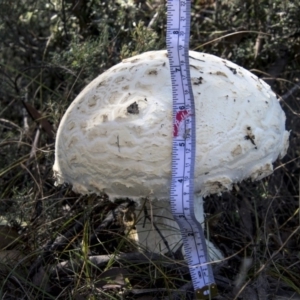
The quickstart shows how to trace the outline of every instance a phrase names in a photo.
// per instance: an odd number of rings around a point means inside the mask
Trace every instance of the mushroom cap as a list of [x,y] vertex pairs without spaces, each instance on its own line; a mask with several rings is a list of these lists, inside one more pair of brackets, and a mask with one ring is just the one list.
[[[108,194],[112,199],[116,197],[128,197],[134,199],[147,196],[159,199],[168,199],[171,176],[171,160],[173,127],[172,116],[172,89],[167,51],[148,52],[124,60],[99,76],[86,86],[69,107],[62,119],[57,134],[55,152],[54,174],[57,185],[66,182],[72,184],[75,191],[85,194],[91,192]],[[286,154],[289,134],[285,129],[285,115],[275,95],[264,81],[243,68],[231,62],[212,55],[190,51],[190,71],[196,111],[196,150],[194,182],[195,192],[203,196],[232,189],[233,184],[248,178],[258,180],[272,173],[273,169],[272,163]],[[178,134],[183,134],[180,125]]]

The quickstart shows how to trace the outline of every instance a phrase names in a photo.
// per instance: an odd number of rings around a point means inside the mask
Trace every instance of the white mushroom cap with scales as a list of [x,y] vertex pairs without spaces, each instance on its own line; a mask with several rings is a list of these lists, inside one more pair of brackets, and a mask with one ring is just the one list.
[[[54,173],[58,184],[65,182],[72,184],[75,191],[85,194],[93,192],[98,193],[104,192],[112,198],[127,197],[134,199],[147,196],[162,200],[168,199],[171,176],[171,160],[173,127],[172,120],[172,91],[167,51],[152,51],[124,60],[93,80],[78,96],[70,106],[61,121],[56,137]],[[276,96],[265,82],[236,64],[212,55],[190,51],[190,71],[196,111],[196,142],[195,193],[205,196],[214,193],[230,190],[233,184],[248,178],[258,180],[272,173],[273,169],[272,163],[279,157],[283,157],[287,151],[289,134],[285,129],[285,116]],[[183,134],[179,126],[177,134]]]

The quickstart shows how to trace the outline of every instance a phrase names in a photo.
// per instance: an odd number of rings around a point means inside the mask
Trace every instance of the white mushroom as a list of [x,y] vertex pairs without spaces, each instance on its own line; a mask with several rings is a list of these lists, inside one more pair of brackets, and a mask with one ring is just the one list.
[[[107,193],[112,200],[117,197],[126,197],[137,200],[143,197],[168,201],[171,175],[171,154],[173,125],[172,120],[172,96],[169,63],[166,51],[152,51],[124,60],[95,79],[81,92],[68,109],[61,122],[57,133],[54,172],[58,184],[65,182],[72,184],[74,190],[80,193]],[[248,178],[258,180],[272,173],[273,169],[272,163],[279,157],[283,157],[287,151],[289,134],[285,129],[285,115],[275,95],[267,84],[248,71],[231,62],[212,55],[190,51],[190,70],[196,110],[196,142],[195,193],[198,206],[198,219],[203,222],[202,196],[217,193],[231,189],[233,184]],[[152,250],[158,251],[161,240],[150,238],[147,245]],[[166,237],[172,247],[181,240],[178,231],[174,236]],[[161,221],[163,226],[169,223],[177,230],[177,226],[169,212],[170,221]],[[164,210],[169,211],[169,202],[161,202]],[[184,134],[180,126],[176,129],[178,134]],[[156,201],[154,206],[160,203]]]

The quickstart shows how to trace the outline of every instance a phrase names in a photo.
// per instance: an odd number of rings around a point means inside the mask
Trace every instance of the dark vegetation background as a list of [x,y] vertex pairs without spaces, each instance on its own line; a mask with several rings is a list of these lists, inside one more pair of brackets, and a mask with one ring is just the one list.
[[[104,197],[75,195],[68,186],[55,187],[52,175],[55,134],[62,116],[69,104],[89,81],[124,58],[146,51],[165,48],[166,12],[165,1],[35,0],[0,0],[0,198],[0,299],[189,299],[189,276],[185,266],[175,264],[171,260],[139,255],[129,242],[120,238],[126,231],[119,203],[111,203]],[[232,193],[208,198],[205,207],[208,216],[210,237],[223,252],[227,260],[213,267],[220,293],[216,299],[300,299],[300,226],[299,195],[300,115],[300,2],[280,0],[195,0],[192,4],[192,27],[190,48],[217,55],[230,60],[248,69],[269,83],[277,94],[282,96],[281,103],[287,115],[287,129],[291,130],[290,147],[284,159],[276,163],[274,174],[258,183],[245,182]],[[132,208],[131,203],[126,201],[122,204],[127,210]],[[104,256],[113,253],[121,255],[120,259]],[[91,255],[96,255],[101,261],[87,259]],[[111,280],[109,286],[103,278]],[[111,215],[111,208],[118,217]],[[182,293],[174,292],[181,287]],[[125,254],[133,251],[132,256]]]

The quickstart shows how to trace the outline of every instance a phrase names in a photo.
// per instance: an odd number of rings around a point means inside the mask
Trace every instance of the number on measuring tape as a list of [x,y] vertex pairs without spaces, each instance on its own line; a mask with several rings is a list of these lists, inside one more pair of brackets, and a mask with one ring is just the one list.
[[190,18],[190,1],[168,0],[167,40],[167,45],[171,76],[173,97],[173,129],[172,164],[172,177],[170,198],[172,213],[180,228],[182,236],[187,260],[197,299],[208,299],[217,293],[211,266],[208,262],[204,233],[194,214],[194,184],[195,146],[196,135],[195,128],[195,109],[190,77],[188,48],[189,50]]

